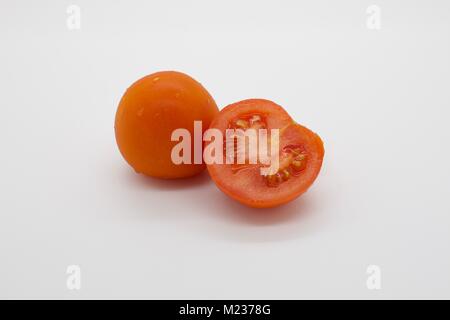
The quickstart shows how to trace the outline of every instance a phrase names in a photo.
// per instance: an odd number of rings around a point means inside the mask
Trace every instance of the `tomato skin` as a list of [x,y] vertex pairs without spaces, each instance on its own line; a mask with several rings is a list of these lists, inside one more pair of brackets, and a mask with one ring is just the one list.
[[162,71],[144,77],[132,84],[123,95],[117,110],[115,120],[115,130],[116,142],[123,157],[137,172],[152,177],[170,179],[190,177],[199,173],[205,169],[205,164],[174,164],[171,158],[171,149],[179,142],[171,140],[172,132],[177,129],[186,128],[194,138],[194,121],[203,121],[203,132],[208,128],[214,116],[219,112],[214,100],[205,88],[198,82],[189,76],[180,72],[172,71]]
[[320,172],[324,155],[323,143],[319,136],[305,127],[295,123],[283,108],[271,101],[260,99],[249,99],[232,104],[223,109],[215,118],[211,124],[210,128],[215,128],[223,131],[234,118],[249,112],[254,112],[267,115],[267,129],[276,128],[280,129],[280,149],[290,145],[301,145],[308,156],[306,169],[295,176],[276,187],[269,187],[260,173],[260,166],[254,165],[237,172],[232,170],[231,165],[223,164],[208,164],[207,168],[212,179],[220,190],[233,199],[245,205],[256,208],[266,208],[275,207],[291,201],[303,194],[312,184]]

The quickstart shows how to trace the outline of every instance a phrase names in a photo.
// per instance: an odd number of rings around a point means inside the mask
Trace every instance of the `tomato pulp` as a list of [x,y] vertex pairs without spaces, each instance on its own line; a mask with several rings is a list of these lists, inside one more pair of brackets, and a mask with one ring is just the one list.
[[268,133],[273,129],[278,129],[279,135],[277,152],[279,157],[279,166],[268,174],[261,174],[261,168],[268,166],[260,162],[254,163],[247,162],[243,164],[234,162],[230,163],[226,161],[226,152],[224,152],[224,162],[207,164],[209,174],[220,190],[232,198],[250,207],[263,208],[274,207],[288,202],[298,197],[310,187],[316,178],[321,168],[324,155],[324,149],[322,141],[318,135],[305,127],[296,123],[282,107],[271,101],[262,99],[248,99],[230,105],[224,108],[213,120],[210,127],[221,131],[224,138],[228,129],[239,129],[243,131],[251,130],[266,129]]

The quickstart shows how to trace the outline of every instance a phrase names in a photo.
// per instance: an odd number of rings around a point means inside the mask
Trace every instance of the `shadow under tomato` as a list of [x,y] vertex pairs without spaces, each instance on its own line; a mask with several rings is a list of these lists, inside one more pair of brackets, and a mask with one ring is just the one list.
[[128,169],[127,178],[131,184],[139,188],[146,188],[164,190],[168,191],[172,190],[176,190],[199,187],[206,184],[210,182],[210,178],[205,170],[195,176],[186,178],[178,179],[167,179],[153,178],[142,174],[138,174]]
[[294,238],[303,237],[317,229],[317,222],[322,220],[317,211],[316,205],[318,198],[308,192],[292,202],[278,207],[262,209],[251,208],[239,203],[222,193],[214,184],[206,171],[190,178],[173,180],[156,179],[137,174],[131,170],[123,170],[127,185],[140,191],[171,193],[170,197],[174,201],[155,210],[150,210],[146,208],[154,208],[155,197],[164,201],[169,195],[156,195],[152,198],[136,196],[137,201],[129,202],[135,207],[133,211],[141,217],[148,219],[166,220],[167,223],[176,223],[176,221],[185,221],[184,228],[193,229],[196,234],[202,234],[208,237],[219,238],[241,242],[260,242],[283,241]]
[[215,197],[216,205],[214,210],[222,222],[221,224],[217,224],[214,231],[216,235],[220,234],[228,239],[232,239],[239,242],[262,242],[285,241],[291,239],[304,237],[317,229],[317,223],[323,219],[315,209],[315,199],[310,195],[306,194],[301,197],[284,205],[275,208],[259,209],[247,207],[236,202],[223,195]]
[[269,208],[256,208],[248,207],[233,200],[225,196],[220,198],[221,206],[224,210],[220,210],[222,214],[226,214],[230,218],[234,220],[254,225],[271,225],[285,223],[299,218],[309,213],[310,202],[305,198],[300,198],[286,204],[277,207]]

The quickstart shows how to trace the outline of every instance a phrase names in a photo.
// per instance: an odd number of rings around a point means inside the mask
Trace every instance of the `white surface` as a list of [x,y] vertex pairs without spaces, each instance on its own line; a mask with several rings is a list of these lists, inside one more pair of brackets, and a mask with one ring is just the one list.
[[[1,1],[0,10],[1,157],[0,162],[0,298],[450,298],[450,154],[449,149],[450,5],[448,1],[244,1],[52,1]],[[234,202],[218,191],[206,174],[191,181],[170,182],[149,180],[135,174],[123,161],[114,143],[113,124],[116,107],[126,87],[145,74],[168,69],[184,71],[202,82],[221,107],[238,100],[255,97],[271,99],[284,106],[295,119],[319,133],[325,142],[326,154],[323,169],[313,188],[299,200],[278,209],[275,221],[250,218],[250,210]],[[73,264],[82,266],[82,290],[72,292],[66,288],[66,267]],[[382,9],[382,25],[379,31],[366,28],[366,8],[375,3]],[[69,31],[66,26],[66,9],[71,3],[81,6],[81,29]],[[382,290],[368,290],[366,268],[372,264],[381,266]]]

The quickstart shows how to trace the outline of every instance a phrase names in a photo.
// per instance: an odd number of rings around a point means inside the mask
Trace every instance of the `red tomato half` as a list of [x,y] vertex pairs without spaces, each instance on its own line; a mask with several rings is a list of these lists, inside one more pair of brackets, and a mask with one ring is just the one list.
[[[249,99],[232,104],[226,107],[215,117],[210,126],[221,131],[225,140],[227,129],[240,129],[245,132],[251,130],[266,129],[270,137],[270,129],[279,129],[279,165],[276,170],[266,175],[261,174],[261,169],[270,165],[259,162],[239,164],[235,161],[231,164],[226,164],[226,153],[224,150],[224,159],[222,164],[207,164],[210,175],[220,190],[232,198],[248,206],[260,208],[274,207],[288,202],[298,197],[308,189],[316,178],[321,168],[324,155],[324,149],[322,141],[318,135],[305,127],[296,123],[282,107],[271,101],[260,99]],[[222,144],[226,147],[226,140]]]

